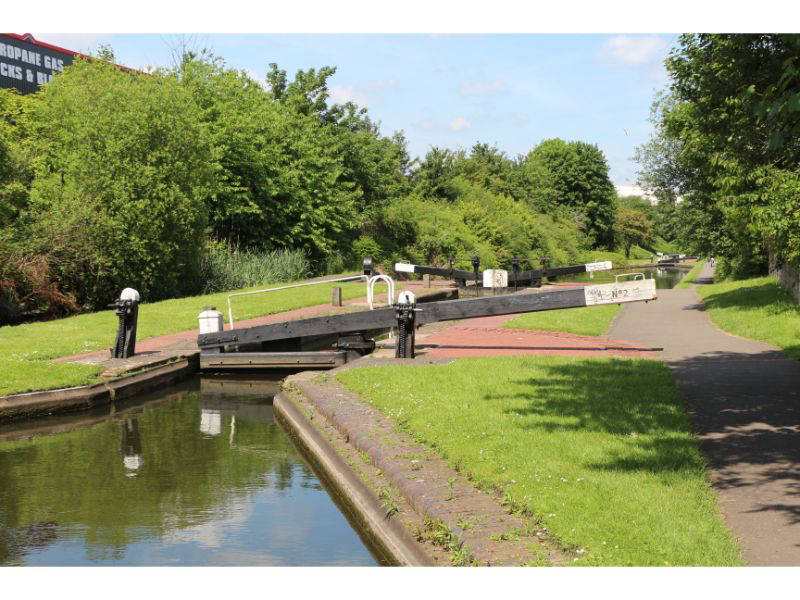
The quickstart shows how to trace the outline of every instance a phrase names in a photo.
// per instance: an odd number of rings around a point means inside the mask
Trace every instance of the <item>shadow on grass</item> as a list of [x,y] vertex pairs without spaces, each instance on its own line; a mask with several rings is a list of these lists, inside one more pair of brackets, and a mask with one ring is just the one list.
[[661,362],[622,360],[599,361],[587,360],[567,364],[538,366],[545,376],[511,381],[516,386],[523,386],[527,390],[513,394],[486,395],[485,400],[515,399],[529,401],[523,408],[510,408],[505,412],[526,416],[534,415],[540,417],[538,422],[523,427],[547,430],[570,430],[600,431],[615,434],[647,434],[659,431],[674,431],[687,425],[680,403],[664,389],[655,397],[647,392],[653,385],[673,389],[668,372]]
[[516,424],[524,430],[550,432],[580,432],[606,433],[616,436],[617,448],[608,450],[605,460],[585,466],[598,470],[643,471],[671,476],[677,472],[696,471],[704,466],[681,399],[675,388],[671,375],[662,363],[653,361],[612,360],[608,361],[576,361],[570,364],[541,365],[544,375],[536,378],[518,379],[511,383],[526,390],[512,395],[486,395],[485,400],[516,400],[517,407],[505,409],[506,414],[537,418]]
[[625,436],[623,445],[608,450],[602,459],[586,467],[623,472],[646,471],[668,478],[678,472],[701,468],[704,461],[696,451],[698,443],[689,432],[694,428],[699,436],[699,447],[712,471],[713,486],[719,489],[751,489],[759,495],[752,512],[780,515],[787,525],[800,524],[800,362],[790,359],[781,351],[749,352],[718,351],[671,362],[670,367],[687,399],[686,404],[692,425],[688,424],[680,396],[670,392],[671,383],[663,365],[654,361],[577,361],[572,364],[543,367],[543,374],[535,379],[518,379],[524,390],[512,397],[526,402],[508,411],[524,416],[537,415],[536,423],[522,422],[519,426],[539,431],[577,430],[604,432]]
[[[706,461],[713,470],[713,483],[718,489],[739,488],[777,484],[765,490],[757,511],[781,513],[792,523],[800,523],[800,363],[788,359],[781,351],[756,353],[715,352],[671,363],[672,370],[688,400],[685,407],[662,363],[654,361],[579,361],[564,365],[542,366],[542,375],[511,382],[524,389],[511,396],[519,406],[507,409],[507,413],[538,417],[534,422],[521,422],[517,427],[542,432],[565,431],[605,432],[622,437],[623,444],[607,451],[603,459],[585,466],[598,470],[626,472],[645,471],[668,478],[678,473],[702,469]],[[700,455],[693,429],[699,434]],[[486,396],[489,401],[510,396]],[[687,409],[692,420],[685,418]]]
[[769,282],[735,289],[728,291],[713,293],[705,297],[703,301],[707,309],[757,309],[771,316],[800,316],[800,308],[786,289],[776,282]]

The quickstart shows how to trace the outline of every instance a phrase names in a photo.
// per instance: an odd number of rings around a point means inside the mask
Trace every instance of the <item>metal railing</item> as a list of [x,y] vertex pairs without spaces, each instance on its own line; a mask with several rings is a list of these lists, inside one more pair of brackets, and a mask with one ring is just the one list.
[[388,288],[387,293],[388,306],[392,306],[396,303],[394,302],[395,294],[395,284],[391,277],[386,275],[378,274],[369,279],[367,287],[367,299],[370,310],[374,310],[374,286],[379,281],[384,281],[387,285]]
[[638,272],[630,272],[632,273],[615,274],[615,283],[619,283],[621,278],[633,277],[633,280],[645,280],[645,276],[644,273]]
[[234,329],[234,323],[231,300],[235,297],[252,295],[272,292],[295,288],[327,284],[332,283],[352,281],[360,280],[365,282],[367,287],[366,294],[370,308],[373,309],[374,295],[374,284],[379,280],[385,280],[389,288],[388,300],[390,305],[394,305],[394,292],[395,288],[393,280],[389,277],[384,275],[376,275],[371,278],[364,274],[360,275],[309,282],[247,292],[242,292],[231,294],[227,296],[227,301],[229,324],[229,329]]
[[363,274],[361,275],[317,281],[278,287],[261,290],[257,290],[249,292],[242,292],[231,294],[227,296],[228,313],[230,329],[234,329],[234,324],[231,299],[234,297],[260,294],[295,288],[326,284],[331,283],[361,280],[368,283],[369,277]]

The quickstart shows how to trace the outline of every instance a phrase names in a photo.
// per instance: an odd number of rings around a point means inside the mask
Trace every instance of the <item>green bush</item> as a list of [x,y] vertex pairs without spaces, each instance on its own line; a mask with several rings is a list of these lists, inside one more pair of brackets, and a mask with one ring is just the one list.
[[748,278],[760,275],[766,272],[767,264],[766,256],[756,253],[743,251],[737,255],[719,257],[716,263],[715,270],[715,280],[731,279],[736,280]]
[[32,96],[21,96],[13,89],[0,89],[0,230],[15,226],[20,214],[27,207],[29,186],[32,175],[29,150],[25,142],[26,138],[29,111],[35,102]]
[[461,177],[455,177],[449,182],[456,198],[452,200],[430,200],[412,196],[392,203],[383,213],[381,223],[382,236],[378,240],[384,247],[384,253],[393,262],[399,260],[427,264],[446,265],[453,256],[458,268],[472,269],[471,256],[480,257],[482,268],[508,268],[511,258],[518,256],[532,266],[538,266],[541,258],[546,255],[552,264],[564,264],[577,260],[587,249],[588,240],[580,233],[575,225],[562,217],[533,212],[528,204],[490,191]]
[[462,267],[469,265],[471,255],[478,255],[484,265],[495,266],[496,258],[489,244],[478,237],[464,222],[463,217],[453,205],[438,201],[429,201],[413,196],[394,202],[384,212],[383,221],[386,232],[385,238],[394,242],[395,246],[393,255],[405,262],[410,261],[417,263],[440,265],[448,264],[449,258],[454,256],[457,266]]
[[353,243],[351,260],[352,266],[360,267],[364,258],[371,257],[374,263],[382,261],[384,257],[382,249],[372,236],[362,235]]
[[211,293],[258,286],[270,283],[299,280],[309,275],[310,267],[307,257],[302,250],[293,250],[289,249],[268,251],[241,250],[216,241],[208,245],[204,251],[201,266],[202,293]]
[[25,252],[22,246],[9,238],[6,231],[0,230],[0,326],[15,323],[25,318],[36,316],[47,318],[67,315],[78,311],[78,307],[73,296],[63,293],[52,279],[46,257]]
[[101,63],[78,60],[41,90],[38,102],[31,115],[32,143],[38,151],[31,193],[31,239],[35,240],[35,250],[47,256],[50,270],[64,292],[74,294],[80,303],[96,308],[110,303],[125,286],[135,287],[147,301],[196,292],[206,223],[205,199],[215,192],[216,155],[206,128],[202,125],[199,110],[186,89],[173,77],[134,75]]

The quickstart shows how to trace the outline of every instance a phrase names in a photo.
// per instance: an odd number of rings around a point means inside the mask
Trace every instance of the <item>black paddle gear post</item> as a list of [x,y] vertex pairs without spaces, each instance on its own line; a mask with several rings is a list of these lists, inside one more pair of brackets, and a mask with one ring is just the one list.
[[415,358],[415,342],[416,314],[420,309],[417,310],[414,295],[408,292],[403,292],[398,299],[396,307],[397,328],[396,347],[395,358]]
[[540,260],[542,274],[541,277],[537,283],[539,283],[534,287],[541,287],[543,282],[549,281],[548,273],[547,273],[549,266],[550,260],[548,256],[543,256]]
[[476,294],[480,296],[480,290],[482,286],[480,270],[480,258],[477,256],[473,256],[471,260],[473,266],[474,272],[476,290]]
[[111,306],[115,308],[119,321],[118,329],[115,344],[111,350],[113,358],[127,358],[132,357],[135,353],[136,331],[138,316],[138,306],[140,297],[137,291],[127,287],[121,294],[119,299],[114,302]]
[[511,261],[513,273],[513,284],[515,292],[517,291],[517,285],[520,268],[520,260],[518,257],[514,257]]

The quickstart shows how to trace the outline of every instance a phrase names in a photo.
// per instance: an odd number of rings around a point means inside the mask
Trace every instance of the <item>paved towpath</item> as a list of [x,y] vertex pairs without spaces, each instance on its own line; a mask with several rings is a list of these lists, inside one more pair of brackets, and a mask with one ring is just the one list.
[[[710,321],[694,288],[660,290],[657,302],[627,304],[610,330],[609,336],[665,348],[654,356],[669,363],[687,399],[711,470],[712,482],[726,521],[739,540],[746,560],[753,565],[800,565],[800,362],[789,358],[773,346],[723,333]],[[711,284],[713,272],[707,264],[696,281],[697,285]]]

